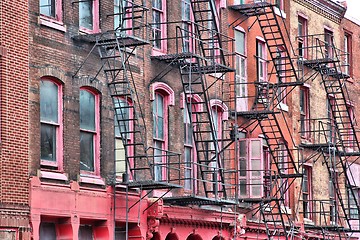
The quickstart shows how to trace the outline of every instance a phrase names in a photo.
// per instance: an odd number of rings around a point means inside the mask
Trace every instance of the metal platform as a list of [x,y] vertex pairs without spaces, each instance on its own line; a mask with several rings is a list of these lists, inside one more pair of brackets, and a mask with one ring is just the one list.
[[183,206],[190,205],[216,205],[220,206],[225,205],[235,205],[237,204],[235,200],[229,200],[210,198],[199,196],[190,195],[188,196],[184,196],[168,197],[164,197],[164,203],[170,204]]
[[277,5],[266,2],[257,2],[259,3],[254,3],[244,4],[234,5],[230,6],[231,9],[242,13],[247,15],[248,16],[252,16],[259,15],[259,10],[263,10],[266,7],[270,7],[275,6]]
[[87,35],[82,34],[74,36],[73,39],[77,41],[81,41],[91,43],[96,43],[98,39],[102,42],[110,44],[112,42],[116,43],[116,38],[121,46],[130,47],[140,46],[149,44],[149,42],[143,39],[137,37],[126,35],[116,35],[116,33],[110,33],[104,34],[100,33],[98,34],[85,34]]
[[139,188],[140,189],[145,190],[164,189],[168,189],[183,188],[180,185],[171,183],[163,182],[151,180],[148,180],[144,181],[136,181],[132,182],[122,183],[120,184],[127,185],[129,189]]

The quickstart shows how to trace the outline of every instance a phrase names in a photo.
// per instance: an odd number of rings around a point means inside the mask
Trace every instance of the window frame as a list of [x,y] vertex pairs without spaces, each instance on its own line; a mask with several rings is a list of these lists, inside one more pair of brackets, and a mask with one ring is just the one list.
[[[167,41],[165,40],[167,36],[167,29],[166,25],[167,17],[166,0],[158,0],[161,1],[161,5],[162,9],[155,8],[152,3],[152,9],[151,7],[152,14],[152,18],[153,22],[152,27],[153,40],[152,53],[153,56],[162,55],[166,53],[167,51]],[[155,46],[155,36],[154,31],[159,31],[160,33],[160,47]],[[159,18],[159,28],[155,28],[156,23],[155,22],[154,15],[154,11],[159,13],[160,17]]]
[[[194,50],[194,36],[192,36],[192,32],[194,31],[194,25],[193,23],[194,19],[191,8],[191,0],[181,0],[181,12],[182,26],[183,34],[182,51],[185,52],[193,52]],[[188,7],[189,14],[189,18],[186,17],[186,10],[185,6]],[[184,46],[188,46],[187,48]]]
[[[235,89],[236,101],[236,105],[237,111],[247,111],[248,109],[247,92],[248,91],[247,86],[247,51],[246,34],[245,30],[239,27],[235,28],[234,31],[235,46],[239,45],[238,42],[242,43],[240,42],[242,41],[237,41],[237,32],[238,32],[244,35],[243,42],[243,46],[242,46],[244,50],[243,52],[239,52],[237,48],[238,47],[235,47],[235,82],[236,86]],[[243,69],[242,67],[242,63],[244,63]]]
[[40,0],[39,3],[39,9],[40,23],[49,27],[51,27],[61,31],[65,31],[66,30],[64,26],[63,25],[63,13],[62,4],[63,0],[54,0],[55,4],[54,8],[55,8],[54,13],[55,15],[54,16],[50,16],[45,14],[42,14],[40,8]]
[[[267,68],[268,66],[267,59],[266,42],[262,39],[258,37],[256,39],[256,56],[257,76],[257,81],[260,82],[268,82],[268,78],[267,74],[268,70]],[[263,74],[261,74],[260,67],[261,66],[263,70]]]
[[78,7],[78,15],[79,23],[78,21],[79,31],[82,32],[90,34],[98,33],[100,32],[100,28],[99,9],[99,0],[87,0],[92,2],[92,29],[90,29],[80,25],[80,4],[83,2],[79,2]]
[[[120,168],[123,167],[124,172],[124,174],[127,168],[127,173],[129,176],[129,180],[132,180],[132,175],[129,166],[129,164],[131,169],[134,165],[134,159],[132,158],[127,160],[126,157],[126,151],[128,152],[128,155],[133,156],[134,152],[134,147],[130,145],[130,146],[127,147],[130,148],[126,150],[125,151],[125,147],[123,143],[125,140],[129,144],[135,143],[134,142],[134,120],[129,120],[128,122],[127,131],[129,131],[128,136],[126,136],[126,140],[123,139],[121,134],[120,131],[121,127],[118,124],[116,117],[115,108],[114,113],[114,130],[115,152],[115,164],[117,164],[119,160],[118,161],[118,157],[124,156],[124,162],[125,166],[119,166]],[[121,102],[126,103],[126,109],[128,110],[127,115],[128,113],[128,119],[132,119],[134,118],[134,114],[131,107],[133,104],[132,100],[129,98],[116,98],[113,100],[115,104]],[[115,165],[115,169],[116,177],[122,180],[122,176],[118,175],[117,174],[117,165]],[[118,142],[119,140],[122,148],[123,146],[123,150],[118,149]],[[119,165],[122,162],[120,161]]]
[[299,98],[300,102],[299,104],[300,120],[300,124],[301,138],[303,138],[309,140],[311,136],[310,133],[311,128],[310,123],[310,88],[306,86],[301,86],[299,92],[300,90],[300,94]]
[[[40,127],[41,129],[41,124],[56,126],[56,161],[54,162],[49,160],[41,159],[41,153],[40,156],[40,160],[41,166],[46,167],[54,167],[58,169],[56,170],[63,170],[63,84],[59,81],[53,78],[48,77],[44,77],[39,81],[47,81],[52,83],[56,85],[58,89],[58,100],[57,104],[58,110],[58,116],[57,114],[58,121],[57,123],[53,123],[48,121],[45,121],[41,120],[41,112],[40,115]],[[41,87],[41,82],[40,84],[40,89]]]
[[349,76],[351,77],[353,76],[352,71],[352,35],[349,33],[345,31],[344,38],[344,52],[345,56],[344,61],[344,73]]
[[[242,194],[240,189],[239,194],[240,196],[246,198],[263,198],[265,191],[264,187],[265,183],[264,178],[264,160],[263,143],[263,139],[259,138],[245,138],[237,140],[240,145],[243,141],[245,144],[245,151],[244,156],[241,152],[241,147],[239,147],[239,154],[238,152],[239,160],[239,189],[243,188],[241,182],[242,180],[245,184],[246,194]],[[253,142],[259,142],[258,146],[259,148],[259,157],[253,157],[253,146],[254,146]],[[257,176],[253,174],[258,170],[252,168],[254,167],[252,164],[254,159],[260,160],[259,171],[258,169],[259,175]],[[254,195],[254,187],[259,187],[259,195]],[[245,164],[245,170],[242,170],[241,163],[243,160]],[[258,181],[258,184],[255,182]]]
[[[156,96],[159,95],[163,97],[163,121],[164,119],[163,127],[164,125],[163,134],[163,138],[161,139],[154,135],[154,126],[155,122],[153,121],[152,127],[153,129],[152,133],[153,141],[154,155],[156,155],[155,151],[157,150],[156,144],[161,144],[161,150],[160,148],[161,153],[160,162],[154,157],[154,181],[162,181],[167,180],[167,167],[165,166],[167,162],[166,154],[164,154],[168,149],[168,135],[169,125],[168,121],[169,111],[169,107],[174,105],[174,92],[167,84],[160,82],[155,82],[150,87],[150,99],[152,102],[152,106],[151,110],[153,119],[154,121],[154,112],[153,105],[156,100]],[[161,179],[156,178],[156,163],[160,164]]]
[[[88,87],[81,87],[79,93],[79,95],[81,91],[86,91],[94,96],[94,101],[95,107],[94,111],[95,125],[95,130],[90,130],[81,128],[81,126],[79,123],[80,131],[80,139],[81,137],[81,132],[90,133],[93,135],[93,141],[94,151],[93,155],[94,167],[94,171],[81,170],[81,164],[80,167],[80,173],[83,175],[100,176],[100,136],[101,138],[100,131],[100,95],[97,91],[92,88]],[[80,113],[80,99],[79,97],[79,115]],[[81,160],[81,150],[80,152],[80,159],[79,164]],[[80,120],[80,115],[79,117],[79,122]]]
[[[308,55],[308,45],[307,41],[308,27],[308,20],[305,16],[299,15],[298,16],[298,45],[299,53],[298,51],[299,57],[301,57],[303,59],[307,59]],[[299,33],[300,29],[302,33],[302,34]],[[301,48],[301,53],[300,51]]]
[[332,59],[334,56],[334,32],[330,29],[326,27],[324,29],[324,35],[325,53],[325,57],[328,58]]
[[[304,175],[302,190],[303,208],[303,214],[304,218],[311,220],[313,219],[313,214],[312,216],[313,210],[313,206],[312,199],[313,193],[312,181],[313,171],[312,166],[308,165],[303,165]],[[306,185],[306,190],[305,188]],[[306,197],[306,201],[305,199]]]

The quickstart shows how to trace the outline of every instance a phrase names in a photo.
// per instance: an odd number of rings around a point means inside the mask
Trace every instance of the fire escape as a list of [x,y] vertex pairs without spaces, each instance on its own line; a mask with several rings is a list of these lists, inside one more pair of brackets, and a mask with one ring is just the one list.
[[[180,188],[180,158],[179,154],[164,151],[160,153],[147,146],[146,131],[143,108],[142,104],[143,100],[139,94],[137,87],[142,84],[140,81],[141,77],[137,77],[133,70],[134,62],[136,63],[136,50],[140,51],[139,47],[149,44],[147,37],[147,15],[148,9],[143,5],[142,1],[124,0],[120,2],[119,12],[110,14],[106,17],[113,17],[119,20],[114,29],[99,34],[85,35],[78,36],[75,40],[88,42],[94,44],[91,50],[74,75],[74,78],[89,78],[91,75],[91,81],[96,81],[100,78],[105,78],[107,81],[108,90],[112,100],[114,109],[115,129],[115,133],[122,143],[116,143],[115,150],[116,153],[114,165],[114,185],[125,185],[127,192],[132,189],[148,190],[146,194],[140,198],[140,200],[131,206],[126,206],[126,215],[137,204],[154,190],[159,189],[165,190],[164,195],[174,188]],[[92,63],[98,59],[102,60],[100,69],[94,71]],[[165,161],[156,161],[160,159],[165,159]]]
[[[286,97],[294,88],[303,84],[299,78],[290,55],[291,45],[286,42],[288,36],[286,26],[282,17],[278,17],[275,12],[277,7],[272,1],[248,1],[248,3],[231,6],[231,9],[239,13],[239,17],[230,25],[234,28],[240,25],[249,19],[255,19],[253,25],[258,22],[260,28],[267,46],[269,57],[273,67],[269,73],[267,81],[255,80],[246,82],[246,88],[252,88],[256,90],[254,95],[248,94],[243,98],[252,105],[251,109],[244,111],[236,111],[235,116],[240,117],[245,120],[239,127],[245,129],[260,127],[270,155],[270,167],[262,169],[264,173],[264,181],[268,190],[266,194],[263,198],[255,199],[243,199],[243,201],[253,204],[253,214],[259,214],[266,227],[266,232],[269,238],[274,239],[278,239],[282,238],[291,239],[297,230],[292,218],[292,213],[287,210],[286,201],[287,196],[290,186],[297,178],[301,178],[302,174],[299,170],[298,162],[301,157],[300,150],[291,148],[291,137],[287,139],[285,133],[290,135],[291,131],[287,125],[284,114],[282,110],[282,102]],[[297,152],[298,161],[295,157]]]
[[311,124],[311,128],[302,134],[308,134],[313,141],[301,145],[305,148],[315,150],[319,154],[314,154],[307,158],[316,161],[320,158],[326,166],[328,171],[330,184],[330,195],[333,195],[330,200],[313,200],[313,209],[312,213],[315,218],[315,226],[311,227],[320,229],[327,234],[331,231],[337,231],[339,239],[346,239],[346,232],[353,232],[360,231],[353,228],[352,224],[358,225],[360,221],[359,214],[360,206],[358,200],[357,194],[354,190],[354,177],[350,169],[351,165],[360,158],[360,147],[355,130],[356,122],[354,114],[351,109],[351,101],[347,87],[347,80],[349,76],[345,71],[349,66],[346,60],[348,53],[342,51],[335,46],[332,34],[305,35],[308,46],[303,47],[307,54],[307,59],[299,59],[304,66],[320,75],[326,95],[328,107],[328,117],[320,119],[307,119]]
[[[219,32],[219,19],[214,0],[191,0],[192,22],[189,30],[183,27],[184,21],[165,23],[167,27],[176,29],[176,35],[165,39],[172,52],[159,56],[153,56],[152,58],[166,64],[166,68],[157,75],[154,80],[160,79],[173,70],[177,68],[180,73],[186,107],[191,122],[192,136],[196,151],[196,161],[192,161],[192,168],[198,172],[189,178],[194,186],[191,193],[164,199],[168,203],[180,205],[215,205],[232,204],[236,203],[234,191],[236,191],[234,178],[236,174],[235,170],[225,170],[228,163],[225,159],[225,150],[231,145],[232,139],[229,138],[225,140],[218,135],[220,131],[229,136],[229,132],[219,129],[214,119],[214,114],[210,105],[211,93],[216,92],[215,86],[218,86],[220,81],[224,81],[226,73],[235,71],[229,65],[229,58],[232,53],[227,53],[225,49],[231,46],[232,40]],[[185,46],[188,41],[190,45]]]

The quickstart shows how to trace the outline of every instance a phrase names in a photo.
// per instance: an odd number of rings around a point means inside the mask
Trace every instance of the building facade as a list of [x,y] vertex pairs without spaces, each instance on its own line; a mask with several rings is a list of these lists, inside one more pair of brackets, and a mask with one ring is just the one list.
[[[185,239],[190,240],[215,239],[355,239],[359,224],[359,179],[358,158],[360,151],[355,122],[358,98],[357,67],[358,23],[344,18],[346,6],[337,2],[321,0],[265,1],[207,0],[157,1],[97,0],[88,1],[40,0],[19,7],[29,21],[29,29],[22,27],[18,42],[1,32],[1,60],[2,99],[9,104],[1,107],[2,119],[1,204],[14,221],[5,221],[1,228],[8,239],[113,239]],[[19,135],[23,136],[18,141],[24,151],[14,151],[11,136]],[[18,175],[12,177],[13,157],[17,160]],[[23,118],[10,118],[15,110],[24,111]],[[12,56],[12,52],[24,52],[24,57]],[[3,1],[2,10],[9,9],[10,3]],[[12,89],[20,90],[24,95],[11,94]],[[23,84],[5,85],[16,79]],[[5,74],[10,71],[20,73],[15,76]],[[2,14],[1,19],[13,17]],[[20,121],[12,129],[13,121]]]

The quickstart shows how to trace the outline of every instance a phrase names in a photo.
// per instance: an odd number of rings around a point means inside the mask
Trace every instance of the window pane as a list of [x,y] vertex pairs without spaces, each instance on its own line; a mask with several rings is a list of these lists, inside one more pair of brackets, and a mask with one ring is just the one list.
[[260,158],[261,156],[261,151],[262,149],[261,142],[257,140],[258,141],[251,141],[251,154],[252,158]]
[[155,144],[154,155],[154,175],[155,181],[161,181],[162,179],[162,168],[163,170],[162,163],[162,158],[163,160],[162,154],[163,156],[162,147],[162,142],[158,141],[155,141],[154,146]]
[[56,162],[56,126],[51,125],[47,124],[41,124],[41,159],[44,160],[52,161]]
[[162,7],[162,0],[154,0],[152,1],[153,3],[152,7],[153,5],[153,9],[154,8],[160,9],[161,11]]
[[45,16],[55,17],[55,0],[40,0],[40,14],[47,15]]
[[153,136],[156,138],[164,139],[164,114],[163,103],[164,99],[161,95],[157,94],[155,95],[155,99],[153,103]]
[[80,168],[81,170],[90,171],[94,171],[94,134],[86,132],[81,131],[80,136]]
[[240,159],[240,176],[244,176],[244,177],[246,176],[247,166],[246,159],[242,159],[244,158]]
[[83,2],[79,2],[79,26],[88,29],[93,29],[93,1],[87,1]]
[[43,221],[40,225],[40,239],[43,240],[56,240],[56,228],[54,223],[44,223]]
[[80,90],[80,128],[83,129],[95,131],[95,95],[85,90]]
[[262,193],[261,188],[261,184],[262,184],[260,180],[256,180],[252,182],[251,190],[251,194],[254,196],[261,196]]
[[247,195],[247,189],[246,180],[240,180],[240,195],[244,196]]
[[235,49],[237,53],[241,54],[245,54],[245,34],[243,32],[239,31],[235,31],[235,42],[236,46]]
[[41,81],[40,84],[40,115],[41,121],[45,121],[49,122],[58,123],[58,86],[54,83],[50,81]]
[[121,139],[116,138],[115,141],[115,157],[116,161],[115,165],[116,169],[116,176],[121,176],[123,172],[124,174],[125,172],[125,163],[126,165],[125,156],[125,149],[123,143]]
[[247,154],[247,148],[246,141],[240,141],[240,157],[242,157],[246,158]]
[[252,172],[252,176],[261,176],[261,160],[252,160],[251,163]]
[[82,225],[84,226],[80,226],[79,229],[78,238],[82,240],[93,240],[93,233],[92,226],[86,225]]
[[[129,113],[129,107],[128,109],[129,104],[125,101],[121,99],[117,99],[114,104],[116,113],[116,115],[114,119],[115,129],[115,136],[117,137],[121,137],[121,133],[123,133],[129,132],[130,128],[129,130],[130,125],[128,119],[130,118]],[[120,125],[120,130],[119,128]],[[128,137],[130,136],[125,136]]]

